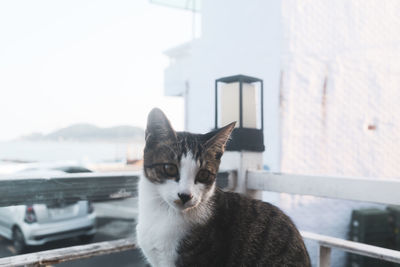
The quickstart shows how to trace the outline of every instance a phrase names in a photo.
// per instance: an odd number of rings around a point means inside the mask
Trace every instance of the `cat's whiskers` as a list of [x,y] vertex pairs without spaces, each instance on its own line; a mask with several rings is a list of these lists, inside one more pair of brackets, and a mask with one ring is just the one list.
[[186,209],[182,211],[182,216],[185,221],[191,224],[201,224],[206,223],[212,214],[212,200],[207,200],[205,201],[201,201],[196,205],[192,207]]
[[146,199],[149,201],[156,200],[162,200],[163,201],[162,197],[159,195],[155,195],[157,196],[154,196],[150,198],[147,197]]

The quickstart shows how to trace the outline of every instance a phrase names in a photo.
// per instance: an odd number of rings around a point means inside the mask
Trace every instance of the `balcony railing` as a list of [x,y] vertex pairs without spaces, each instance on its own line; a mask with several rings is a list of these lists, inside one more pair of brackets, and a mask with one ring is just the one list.
[[[262,171],[248,171],[247,176],[247,189],[269,191],[293,194],[309,195],[314,196],[348,200],[369,202],[392,205],[400,205],[400,180],[369,178],[341,177],[319,176],[294,175],[292,174],[274,173]],[[334,248],[361,255],[367,256],[393,262],[400,263],[400,251],[392,250],[360,243],[302,231],[303,238],[316,241],[319,245],[319,257],[318,266],[325,267],[329,267],[331,259],[331,249]]]
[[[51,203],[60,199],[75,201],[80,200],[102,201],[121,198],[134,197],[137,193],[137,184],[139,177],[139,173],[114,173],[101,175],[97,174],[80,174],[51,177],[17,177],[6,179],[0,179],[0,206],[6,206],[31,203]],[[311,176],[284,174],[249,170],[247,174],[247,189],[289,193],[350,200],[389,204],[400,205],[400,180],[395,180],[340,177]],[[41,266],[128,250],[137,248],[132,239],[122,239],[114,241],[103,242],[86,245],[63,248],[4,258],[0,258],[0,266]],[[400,263],[400,251],[392,250],[303,231],[301,233],[304,238],[316,241],[319,245],[319,266],[325,267],[330,266],[330,256],[332,248],[343,250],[348,252],[393,262]],[[220,184],[235,184],[224,181]],[[227,179],[226,174],[220,179]]]

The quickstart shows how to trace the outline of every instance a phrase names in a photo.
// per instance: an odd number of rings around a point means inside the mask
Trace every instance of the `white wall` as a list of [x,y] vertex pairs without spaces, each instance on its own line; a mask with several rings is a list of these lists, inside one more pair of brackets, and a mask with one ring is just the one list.
[[[289,0],[282,2],[282,27],[283,31],[282,64],[282,102],[281,106],[282,136],[282,171],[290,173],[355,176],[392,177],[399,177],[400,171],[400,105],[400,2],[395,0],[374,1],[370,0],[350,0],[327,1],[314,0],[302,1]],[[300,228],[347,239],[350,219],[352,209],[373,206],[369,204],[364,204],[315,198],[284,195],[280,205],[297,221]],[[345,259],[344,253],[333,250],[333,266],[343,266]],[[316,256],[316,246],[311,252]],[[377,128],[368,130],[368,125]]]
[[[397,163],[400,159],[399,135],[400,131],[400,89],[400,2],[395,0],[375,1],[307,1],[301,4],[294,0],[283,2],[283,30],[284,34],[282,67],[283,73],[282,144],[285,155],[281,158],[283,171],[341,175],[399,177],[400,167]],[[368,124],[377,129],[368,130]]]

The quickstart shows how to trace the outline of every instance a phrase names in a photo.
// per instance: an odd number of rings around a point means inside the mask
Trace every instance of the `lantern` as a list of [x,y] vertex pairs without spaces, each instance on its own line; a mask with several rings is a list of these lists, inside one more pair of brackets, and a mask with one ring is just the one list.
[[261,152],[265,150],[263,136],[263,81],[260,79],[243,75],[236,75],[217,79],[215,82],[215,128],[217,129],[222,127],[233,121],[237,122],[236,126],[231,135],[232,139],[227,145],[226,151],[250,151]]

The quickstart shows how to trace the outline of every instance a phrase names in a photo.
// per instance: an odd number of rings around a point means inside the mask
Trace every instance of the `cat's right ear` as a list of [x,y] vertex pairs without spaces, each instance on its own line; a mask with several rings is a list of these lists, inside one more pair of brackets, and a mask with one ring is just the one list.
[[208,150],[209,149],[213,150],[216,154],[216,158],[219,159],[222,155],[225,149],[225,147],[236,124],[236,122],[233,122],[219,129],[216,132],[208,133],[212,135],[212,137],[206,141],[205,146]]
[[177,141],[177,136],[168,119],[162,111],[157,108],[151,110],[148,116],[147,123],[147,127],[145,133],[145,139],[147,144],[169,141]]

